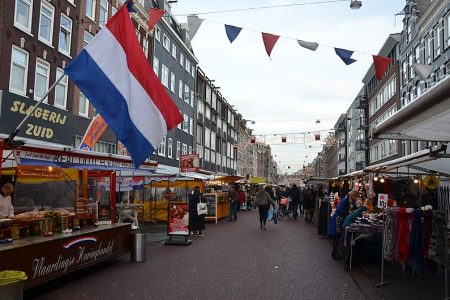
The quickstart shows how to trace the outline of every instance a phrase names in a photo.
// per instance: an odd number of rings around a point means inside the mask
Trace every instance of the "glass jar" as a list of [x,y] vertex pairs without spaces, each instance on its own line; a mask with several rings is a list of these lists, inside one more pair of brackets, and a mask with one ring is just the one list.
[[15,240],[20,238],[20,230],[18,225],[17,224],[13,224],[15,225],[12,225],[11,230],[11,239]]

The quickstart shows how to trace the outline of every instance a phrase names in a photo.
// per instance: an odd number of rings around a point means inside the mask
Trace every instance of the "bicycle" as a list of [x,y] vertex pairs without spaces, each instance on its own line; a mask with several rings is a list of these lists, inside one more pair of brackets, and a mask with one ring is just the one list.
[[289,219],[293,219],[294,212],[292,211],[292,207],[290,204],[292,200],[289,197],[286,205],[282,204],[281,205],[281,200],[280,202],[280,206],[277,213],[277,219],[281,221],[285,216]]

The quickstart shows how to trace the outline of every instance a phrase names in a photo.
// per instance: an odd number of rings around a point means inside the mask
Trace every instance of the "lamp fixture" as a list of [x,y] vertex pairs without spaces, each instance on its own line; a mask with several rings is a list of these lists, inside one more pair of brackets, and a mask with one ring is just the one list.
[[380,175],[376,174],[373,178],[373,181],[377,182],[379,180],[378,176]]
[[351,0],[350,7],[352,10],[356,10],[361,8],[362,4],[362,1],[356,0]]
[[380,180],[381,183],[384,183],[385,181],[384,175]]
[[415,176],[414,179],[414,183],[417,184],[419,183],[419,179],[418,176]]

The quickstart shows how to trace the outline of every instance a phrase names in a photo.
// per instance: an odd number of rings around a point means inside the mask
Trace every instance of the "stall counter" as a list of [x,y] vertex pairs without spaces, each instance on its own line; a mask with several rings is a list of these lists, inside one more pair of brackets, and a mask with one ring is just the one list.
[[228,217],[230,212],[230,202],[228,199],[228,193],[207,193],[203,195],[203,199],[207,204],[208,213],[206,217],[205,216],[205,221],[212,221],[216,223],[221,219]]
[[111,258],[121,254],[130,250],[131,242],[131,224],[113,224],[98,227],[94,227],[66,234],[56,234],[50,237],[39,236],[23,238],[18,240],[14,240],[11,244],[0,244],[0,262],[1,270],[17,270],[24,271],[28,278],[25,282],[25,288],[30,288],[72,272]]

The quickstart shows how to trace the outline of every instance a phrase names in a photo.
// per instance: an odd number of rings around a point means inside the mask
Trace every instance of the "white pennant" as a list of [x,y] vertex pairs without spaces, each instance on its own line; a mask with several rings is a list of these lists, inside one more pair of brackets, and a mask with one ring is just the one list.
[[190,40],[192,40],[200,27],[204,19],[199,18],[196,16],[187,16],[187,20],[189,33]]
[[433,68],[433,65],[430,65],[413,63],[412,66],[414,70],[421,80],[426,80],[432,72]]
[[297,40],[297,42],[298,42],[300,46],[313,51],[316,51],[319,45],[318,43],[314,42],[309,42],[301,40]]

